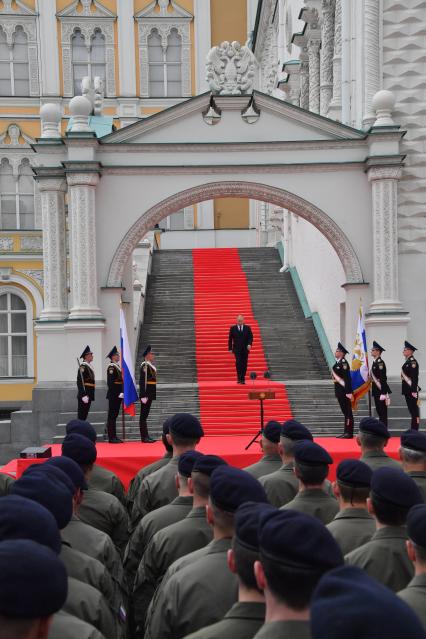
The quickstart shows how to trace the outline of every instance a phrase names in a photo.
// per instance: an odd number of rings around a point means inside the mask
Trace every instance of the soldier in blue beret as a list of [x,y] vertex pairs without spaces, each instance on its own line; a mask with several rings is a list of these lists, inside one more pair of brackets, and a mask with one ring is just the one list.
[[308,440],[301,440],[296,442],[294,449],[295,465],[294,471],[299,483],[299,491],[293,499],[281,508],[295,510],[309,514],[321,520],[324,524],[328,524],[338,512],[339,508],[336,498],[325,491],[325,481],[329,471],[329,467],[333,462],[332,458],[324,448],[315,443]]
[[409,510],[415,505],[423,502],[422,496],[414,480],[407,475],[402,470],[384,467],[374,471],[372,476],[370,496],[367,503],[369,512],[376,519],[376,531],[371,540],[345,556],[346,563],[362,568],[372,577],[376,579],[395,592],[404,589],[413,576],[413,568],[406,551],[407,530],[405,525]]
[[[78,516],[84,522],[106,533],[110,536],[120,553],[124,553],[128,540],[128,520],[127,513],[121,502],[114,495],[90,488],[84,492],[83,498],[78,510]],[[86,481],[90,483],[90,476],[97,457],[97,451],[94,443],[84,436],[76,434],[66,435],[62,445],[62,455],[73,459],[80,467],[84,474]]]
[[370,466],[373,471],[383,467],[388,467],[400,469],[400,464],[395,460],[388,456],[384,451],[389,439],[391,436],[386,426],[378,420],[372,417],[365,417],[361,419],[359,426],[359,432],[356,438],[357,443],[361,449],[361,460]]
[[49,627],[53,614],[62,608],[66,600],[68,587],[66,571],[64,565],[55,553],[47,547],[27,539],[0,541],[0,633],[4,638],[25,639],[32,637],[46,639],[49,635]]
[[406,602],[414,611],[422,622],[424,628],[426,629],[426,504],[420,504],[413,507],[409,512],[407,519],[407,531],[408,535],[407,548],[408,555],[414,566],[415,575],[404,590],[398,592],[398,596]]
[[294,447],[296,442],[304,439],[313,441],[312,434],[306,427],[296,420],[291,419],[284,422],[281,427],[278,448],[281,460],[281,465],[279,469],[274,472],[259,478],[260,483],[262,484],[268,497],[268,501],[273,505],[279,508],[289,502],[296,496],[299,486],[298,480],[294,473]]
[[418,384],[419,376],[419,365],[417,361],[414,357],[414,352],[418,349],[406,340],[404,344],[403,354],[405,358],[405,361],[401,369],[402,390],[402,394],[405,398],[408,410],[411,416],[411,429],[419,430],[420,416],[418,394],[421,389]]
[[331,571],[324,575],[320,581],[312,599],[310,627],[313,639],[383,639],[400,639],[405,636],[414,639],[425,639],[426,636],[418,619],[409,607],[389,590],[370,577],[364,571],[352,566],[345,566]]
[[344,418],[344,432],[337,437],[348,439],[353,439],[354,420],[352,409],[353,392],[352,391],[352,384],[350,372],[350,367],[345,357],[348,351],[339,341],[335,353],[336,360],[331,370],[331,374],[334,385],[335,394]]
[[139,492],[135,498],[135,503],[141,516],[142,517],[151,511],[172,501],[177,495],[175,479],[179,457],[184,451],[195,449],[204,434],[201,424],[197,417],[188,413],[177,413],[169,420],[169,432],[166,436],[168,442],[173,448],[173,455],[169,463],[155,472],[144,478]]
[[76,487],[81,490],[88,490],[88,485],[81,467],[72,459],[63,455],[61,456],[56,456],[52,457],[45,462],[45,468],[52,466],[58,468],[67,475],[72,482],[74,488],[73,493]]
[[0,473],[0,497],[8,494],[10,490],[10,488],[14,482],[15,481],[12,477],[5,473],[1,472]]
[[423,494],[424,501],[426,501],[426,434],[416,430],[408,430],[401,435],[401,445],[399,452],[403,468],[414,480]]
[[267,475],[276,471],[281,467],[282,463],[278,448],[280,439],[281,425],[278,421],[269,421],[263,429],[260,444],[263,454],[262,458],[257,462],[244,469],[258,479],[263,476]]
[[266,494],[257,480],[245,471],[226,465],[220,465],[213,472],[210,479],[210,493],[207,506],[207,519],[213,530],[213,541],[205,548],[186,556],[187,562],[165,582],[165,575],[160,589],[152,603],[145,630],[145,639],[178,639],[198,629],[220,620],[237,600],[237,580],[227,567],[227,553],[231,546],[235,523],[234,518],[235,512],[242,503],[249,501],[267,503]]
[[266,604],[265,624],[255,636],[255,639],[274,639],[288,636],[297,639],[309,639],[309,609],[313,592],[323,574],[343,564],[343,556],[337,543],[322,523],[309,515],[290,510],[280,510],[273,512],[268,512],[260,519],[259,536],[260,558],[255,564],[255,575],[259,589],[264,592]]
[[333,485],[335,495],[338,501],[340,510],[327,527],[341,547],[343,554],[347,554],[370,540],[374,533],[376,528],[374,520],[367,510],[367,500],[369,496],[372,473],[371,467],[357,459],[345,459],[338,465],[336,473],[336,480]]

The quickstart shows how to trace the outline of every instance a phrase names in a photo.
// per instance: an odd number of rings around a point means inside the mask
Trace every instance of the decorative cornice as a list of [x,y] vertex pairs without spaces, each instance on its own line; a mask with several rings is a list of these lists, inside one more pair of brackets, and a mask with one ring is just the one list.
[[139,166],[113,166],[103,165],[101,174],[108,175],[199,175],[243,174],[309,173],[347,171],[356,169],[359,170],[364,168],[364,162],[358,162],[336,163],[321,163],[259,164],[205,165],[197,165],[177,166],[173,165]]

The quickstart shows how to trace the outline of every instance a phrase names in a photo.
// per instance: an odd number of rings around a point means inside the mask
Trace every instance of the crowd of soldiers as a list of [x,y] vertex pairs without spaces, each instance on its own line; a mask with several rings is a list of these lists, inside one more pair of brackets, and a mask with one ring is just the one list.
[[173,639],[274,638],[305,639],[426,638],[426,434],[411,429],[400,436],[399,462],[389,457],[385,450],[390,434],[385,424],[371,417],[362,419],[357,437],[361,459],[342,459],[337,467],[335,482],[327,480],[332,459],[304,425],[294,420],[267,423],[261,437],[262,459],[243,470],[228,464],[222,457],[197,451],[204,430],[195,416],[181,412],[167,419],[163,426],[164,457],[138,471],[126,493],[117,475],[97,464],[96,432],[86,420],[68,422],[61,455],[30,466],[17,481],[0,473],[0,638],[5,639]]

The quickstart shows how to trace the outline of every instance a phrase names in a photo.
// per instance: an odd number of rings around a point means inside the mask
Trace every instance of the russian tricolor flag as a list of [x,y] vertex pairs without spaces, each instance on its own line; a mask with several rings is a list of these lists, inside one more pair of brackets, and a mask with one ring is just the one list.
[[133,416],[135,415],[135,404],[138,400],[138,395],[134,375],[133,359],[131,353],[124,314],[122,309],[120,307],[120,331],[121,353],[121,364],[123,380],[123,389],[124,395],[123,402],[124,412]]

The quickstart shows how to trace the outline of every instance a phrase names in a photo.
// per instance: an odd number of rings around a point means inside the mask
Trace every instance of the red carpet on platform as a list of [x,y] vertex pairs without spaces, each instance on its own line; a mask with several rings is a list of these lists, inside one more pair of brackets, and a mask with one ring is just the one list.
[[[248,399],[249,390],[270,390],[275,392],[275,400],[265,400],[265,420],[275,419],[281,422],[291,417],[291,410],[284,385],[263,380],[263,374],[267,369],[267,365],[258,324],[254,317],[247,280],[240,261],[238,249],[193,249],[194,288],[194,310],[197,375],[199,388],[200,418],[206,435],[238,435],[256,433],[260,425],[260,412],[259,401]],[[244,387],[236,383],[235,359],[228,351],[228,335],[230,326],[236,323],[237,314],[242,314],[253,332],[254,340],[248,363],[248,372],[255,371],[259,377],[253,384],[249,379]]]

